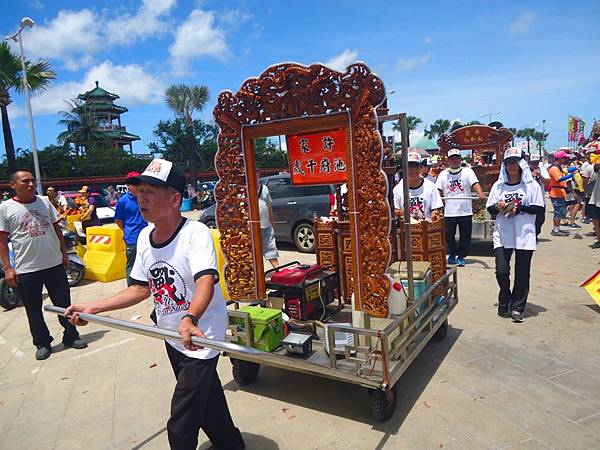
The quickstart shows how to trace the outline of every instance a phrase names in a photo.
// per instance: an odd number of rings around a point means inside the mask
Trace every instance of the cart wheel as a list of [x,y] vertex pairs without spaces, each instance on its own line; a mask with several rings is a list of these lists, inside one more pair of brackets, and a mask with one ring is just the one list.
[[447,318],[437,330],[432,337],[432,340],[438,342],[442,341],[446,338],[448,330],[448,320]]
[[247,385],[253,382],[257,377],[260,368],[259,364],[237,359],[230,358],[232,363],[232,372],[234,380],[240,385],[243,386]]
[[389,393],[386,392],[379,389],[369,389],[369,402],[370,412],[373,418],[381,422],[387,421],[394,413],[395,411],[397,400],[397,392],[394,386]]

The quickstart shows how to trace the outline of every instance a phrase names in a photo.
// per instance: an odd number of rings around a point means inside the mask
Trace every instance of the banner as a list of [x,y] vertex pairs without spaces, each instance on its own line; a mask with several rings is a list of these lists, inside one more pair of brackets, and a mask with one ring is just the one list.
[[596,303],[600,306],[600,270],[599,270],[581,285],[588,293]]
[[345,129],[341,128],[321,132],[287,135],[286,140],[292,185],[338,184],[347,182],[347,137]]

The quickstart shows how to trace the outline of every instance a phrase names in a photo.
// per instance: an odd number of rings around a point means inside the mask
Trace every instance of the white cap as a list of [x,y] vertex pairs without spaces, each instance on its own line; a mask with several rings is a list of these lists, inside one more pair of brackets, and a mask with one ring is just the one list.
[[505,152],[502,160],[506,160],[510,158],[516,158],[521,159],[522,157],[522,151],[520,148],[516,147],[509,147]]
[[459,149],[452,149],[448,151],[448,155],[447,156],[449,157],[453,156],[457,156],[461,157],[461,154]]
[[408,163],[420,163],[421,161],[421,155],[417,152],[411,152],[407,154]]
[[539,154],[531,154],[530,157],[530,162],[539,162],[540,160],[541,159]]

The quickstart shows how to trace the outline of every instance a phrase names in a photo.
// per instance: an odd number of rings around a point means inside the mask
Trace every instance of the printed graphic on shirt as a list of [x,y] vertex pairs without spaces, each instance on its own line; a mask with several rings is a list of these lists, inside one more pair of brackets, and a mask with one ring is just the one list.
[[520,192],[516,191],[518,192],[505,192],[504,195],[504,202],[507,203],[512,201],[516,207],[520,206],[523,202],[524,198],[524,194]]
[[167,262],[163,261],[157,261],[150,267],[148,280],[153,299],[154,299],[156,311],[158,316],[164,316],[188,309],[190,302],[186,299],[187,295],[187,287],[183,278],[175,268]]
[[465,193],[461,179],[449,179],[448,185],[447,189],[448,193]]
[[26,233],[31,237],[34,238],[46,235],[47,230],[50,224],[48,217],[37,211],[32,210],[23,215],[23,218],[18,230],[18,231]]
[[425,203],[422,197],[410,197],[410,213],[412,217],[418,220],[423,220],[426,218],[425,211]]

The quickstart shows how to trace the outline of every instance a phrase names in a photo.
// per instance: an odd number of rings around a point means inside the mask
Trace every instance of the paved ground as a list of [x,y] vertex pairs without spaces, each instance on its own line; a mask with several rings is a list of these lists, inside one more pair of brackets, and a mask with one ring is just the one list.
[[[256,383],[242,389],[232,380],[229,360],[222,359],[218,367],[232,413],[250,449],[510,448],[529,449],[600,449],[600,310],[578,285],[598,267],[600,252],[587,247],[593,239],[584,235],[592,230],[590,225],[566,238],[550,238],[548,225],[533,260],[534,267],[527,321],[521,325],[495,316],[496,285],[490,247],[479,245],[460,274],[460,303],[450,318],[451,329],[444,343],[430,343],[398,383],[400,396],[397,411],[390,421],[381,425],[369,418],[366,393],[362,388],[263,367]],[[0,447],[7,449],[168,449],[165,428],[174,380],[161,343],[151,339],[93,325],[80,329],[90,348],[80,351],[54,346],[55,353],[45,362],[35,362],[23,308],[0,314]],[[74,302],[84,302],[113,293],[125,286],[123,281],[108,283],[89,283],[73,289]],[[128,310],[114,313],[114,317],[146,322],[151,306],[146,302]],[[312,258],[284,249],[283,259]],[[56,317],[47,316],[55,337],[60,341]],[[201,448],[208,448],[205,435],[200,436]]]

